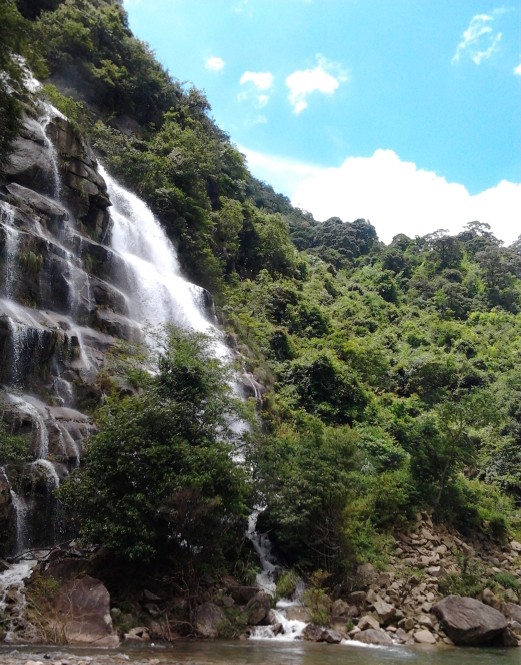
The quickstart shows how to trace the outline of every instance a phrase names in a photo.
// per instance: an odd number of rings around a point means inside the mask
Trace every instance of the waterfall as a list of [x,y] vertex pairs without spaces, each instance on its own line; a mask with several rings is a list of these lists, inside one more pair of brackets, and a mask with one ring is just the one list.
[[222,340],[222,334],[204,315],[201,304],[204,300],[204,289],[189,282],[181,274],[176,251],[160,224],[146,204],[136,196],[122,187],[100,166],[99,171],[105,180],[112,205],[110,212],[112,221],[111,248],[122,257],[125,266],[127,287],[130,298],[130,316],[142,324],[157,327],[169,323],[188,329],[209,334],[213,339],[214,352],[220,359],[231,359],[231,353]]
[[18,229],[14,226],[14,209],[6,202],[0,201],[0,222],[4,228],[5,235],[4,260],[4,293],[7,298],[11,298],[16,274],[16,261],[20,236]]
[[16,554],[25,550],[27,546],[27,517],[28,507],[24,498],[18,495],[15,491],[11,489],[10,492],[14,516],[15,528],[15,542],[14,553]]
[[11,402],[13,404],[17,407],[18,411],[29,415],[36,429],[36,434],[35,441],[36,445],[35,460],[43,460],[47,458],[49,450],[49,435],[44,418],[35,406],[21,397],[12,395],[8,395]]
[[38,466],[44,469],[45,474],[47,483],[47,487],[50,492],[58,487],[60,482],[59,477],[53,464],[48,459],[39,458],[32,463],[33,466]]
[[41,101],[40,103],[44,111],[44,114],[39,121],[43,131],[45,143],[50,157],[50,169],[52,181],[52,187],[51,194],[54,199],[59,200],[61,188],[61,182],[58,163],[58,155],[55,147],[47,132],[48,127],[53,118],[58,116],[65,119],[62,113],[51,104]]

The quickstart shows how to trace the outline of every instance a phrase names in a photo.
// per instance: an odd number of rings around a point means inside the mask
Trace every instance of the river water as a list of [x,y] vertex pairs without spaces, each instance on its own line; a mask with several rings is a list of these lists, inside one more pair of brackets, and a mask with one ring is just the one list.
[[304,642],[249,641],[217,642],[181,642],[169,647],[128,648],[115,650],[36,647],[0,646],[0,665],[24,665],[29,659],[51,664],[59,662],[74,665],[121,665],[125,663],[136,665],[379,665],[521,665],[521,649],[482,649],[439,647],[367,647],[351,645],[329,645]]

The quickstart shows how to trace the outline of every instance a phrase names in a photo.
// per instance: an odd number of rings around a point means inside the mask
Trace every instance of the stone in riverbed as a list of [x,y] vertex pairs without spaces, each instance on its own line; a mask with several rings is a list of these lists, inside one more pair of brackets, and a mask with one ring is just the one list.
[[415,642],[421,644],[436,644],[436,638],[429,630],[423,629],[415,632],[413,636]]
[[433,613],[441,620],[443,628],[456,645],[475,646],[488,644],[500,637],[507,625],[507,620],[499,611],[479,601],[469,598],[450,595],[433,607]]
[[385,646],[392,646],[393,642],[390,636],[384,631],[380,629],[368,629],[360,632],[355,635],[355,640],[368,644],[378,645]]

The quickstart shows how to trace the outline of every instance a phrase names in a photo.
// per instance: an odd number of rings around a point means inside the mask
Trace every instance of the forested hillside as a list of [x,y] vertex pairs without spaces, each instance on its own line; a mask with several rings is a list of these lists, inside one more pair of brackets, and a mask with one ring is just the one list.
[[[178,567],[204,565],[202,542],[213,542],[212,565],[245,570],[256,567],[255,557],[242,542],[246,518],[254,504],[266,505],[258,525],[269,532],[281,562],[305,575],[325,570],[328,585],[345,584],[358,563],[386,567],[388,534],[405,527],[421,509],[464,533],[481,533],[499,542],[516,533],[521,492],[521,242],[505,248],[480,221],[467,220],[464,232],[452,237],[441,229],[423,238],[397,234],[390,245],[381,244],[370,221],[330,219],[320,223],[250,175],[242,155],[212,119],[210,103],[201,92],[178,82],[158,64],[148,47],[131,35],[122,4],[112,0],[1,0],[0,66],[10,74],[0,80],[0,164],[6,164],[24,99],[22,64],[9,54],[20,53],[44,85],[42,95],[63,112],[85,136],[112,173],[146,200],[177,246],[185,273],[212,293],[220,322],[243,364],[263,387],[260,399],[241,406],[234,403],[217,368],[201,359],[205,341],[175,334],[155,373],[144,373],[128,350],[104,369],[99,380],[109,400],[95,414],[99,427],[83,466],[62,491],[66,505],[74,505],[84,542],[99,544],[124,559],[153,562],[173,556]],[[231,460],[220,435],[230,426],[224,415],[239,408],[251,422],[243,468]],[[178,454],[172,469],[166,469],[165,429],[178,432]],[[138,456],[141,466],[129,470],[128,459]]]

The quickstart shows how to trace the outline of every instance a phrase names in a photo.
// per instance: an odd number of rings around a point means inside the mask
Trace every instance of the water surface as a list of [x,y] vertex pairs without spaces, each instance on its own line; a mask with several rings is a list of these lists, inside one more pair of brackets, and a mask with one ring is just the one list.
[[521,649],[481,649],[414,647],[366,647],[350,645],[330,645],[301,642],[281,642],[277,641],[219,642],[181,642],[169,647],[123,648],[118,650],[0,646],[0,665],[20,665],[30,659],[51,662],[61,660],[74,665],[80,660],[95,665],[121,665],[126,662],[136,665],[143,663],[149,665],[346,665],[521,665]]

